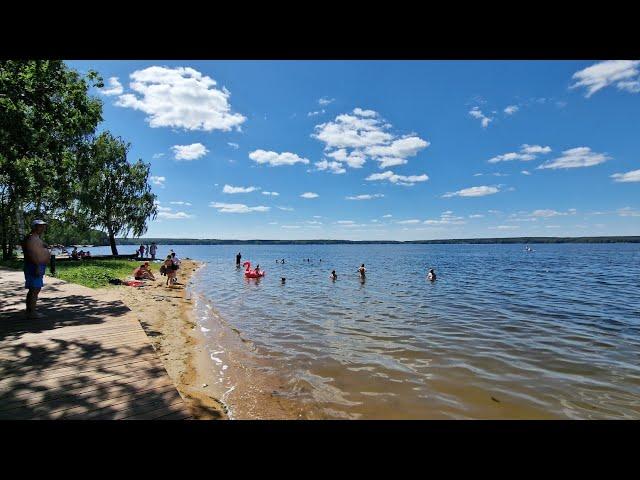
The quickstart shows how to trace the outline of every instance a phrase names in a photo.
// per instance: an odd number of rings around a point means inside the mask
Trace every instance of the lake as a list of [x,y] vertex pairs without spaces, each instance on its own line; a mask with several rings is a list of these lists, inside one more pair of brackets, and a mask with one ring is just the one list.
[[[220,388],[235,418],[266,418],[270,403],[255,401],[254,388],[293,418],[410,419],[562,418],[579,419],[640,419],[640,244],[532,244],[533,252],[526,252],[523,245],[396,245],[160,246],[159,254],[173,248],[179,256],[207,262],[193,277],[190,290]],[[247,279],[235,266],[236,252],[268,272],[263,279]],[[356,270],[363,262],[367,269],[366,281],[361,281]],[[427,268],[435,268],[437,281],[426,280]],[[136,246],[123,246],[120,253],[134,252]],[[335,282],[328,277],[334,268],[339,276]],[[94,255],[104,248],[90,248]]]

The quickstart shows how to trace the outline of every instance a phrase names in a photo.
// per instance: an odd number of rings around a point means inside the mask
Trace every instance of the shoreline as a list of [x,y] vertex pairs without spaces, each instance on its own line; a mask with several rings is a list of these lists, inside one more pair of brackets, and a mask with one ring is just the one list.
[[207,358],[206,347],[195,317],[194,305],[189,294],[188,284],[192,276],[204,263],[188,259],[184,259],[177,275],[179,285],[175,287],[165,287],[166,277],[156,276],[156,281],[146,281],[143,288],[117,287],[118,295],[125,305],[134,313],[162,362],[170,377],[191,411],[195,419],[207,420],[220,419],[229,419],[228,410],[224,403],[213,394],[210,386],[215,382],[214,371],[203,360]]

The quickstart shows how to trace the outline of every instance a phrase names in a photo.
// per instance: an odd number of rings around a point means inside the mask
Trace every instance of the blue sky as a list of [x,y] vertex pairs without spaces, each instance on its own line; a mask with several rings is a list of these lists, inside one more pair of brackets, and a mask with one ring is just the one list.
[[250,239],[381,239],[400,240],[477,237],[541,236],[640,235],[640,61],[68,61],[69,66],[83,72],[94,68],[105,78],[105,89],[93,92],[105,102],[102,127],[132,143],[129,159],[150,162],[160,211],[157,220],[150,222],[147,237]]

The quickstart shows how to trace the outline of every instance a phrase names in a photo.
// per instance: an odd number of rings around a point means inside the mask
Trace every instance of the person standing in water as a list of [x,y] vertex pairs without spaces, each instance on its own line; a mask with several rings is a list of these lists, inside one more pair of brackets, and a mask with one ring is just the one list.
[[358,270],[361,279],[364,279],[366,274],[366,269],[364,264],[362,264],[360,268]]
[[333,270],[330,277],[333,281],[337,280],[337,275],[335,270]]
[[436,279],[436,275],[434,271],[434,269],[430,269],[427,276],[430,281],[435,281]]
[[242,257],[240,252],[238,252],[238,254],[236,256],[236,266],[239,267],[241,263],[241,259]]
[[40,237],[43,234],[47,223],[41,220],[33,220],[31,233],[24,240],[22,245],[24,256],[24,266],[25,286],[28,290],[26,301],[26,312],[27,318],[33,319],[42,317],[36,312],[36,305],[39,293],[44,284],[44,275],[46,267],[50,260],[51,253]]

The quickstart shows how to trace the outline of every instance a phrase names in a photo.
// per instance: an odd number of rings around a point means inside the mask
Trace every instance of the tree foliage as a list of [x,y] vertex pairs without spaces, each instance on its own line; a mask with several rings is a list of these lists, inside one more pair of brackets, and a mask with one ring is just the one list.
[[149,182],[150,165],[139,160],[134,163],[128,163],[127,156],[130,146],[119,137],[115,137],[108,132],[104,132],[97,137],[90,147],[91,168],[83,178],[81,186],[80,207],[88,223],[95,227],[101,227],[107,231],[113,255],[118,255],[115,240],[116,235],[130,235],[139,236],[145,233],[147,229],[146,222],[148,218],[155,218],[157,212],[156,197],[151,191]]
[[61,60],[42,60],[16,61],[2,60],[0,64],[0,213],[2,217],[0,230],[4,259],[10,254],[16,237],[31,218],[37,215],[52,217],[70,207],[74,198],[82,160],[86,158],[88,143],[102,117],[102,104],[100,100],[89,95],[89,87],[103,87],[102,80],[96,72],[89,72],[85,77],[68,68]]

